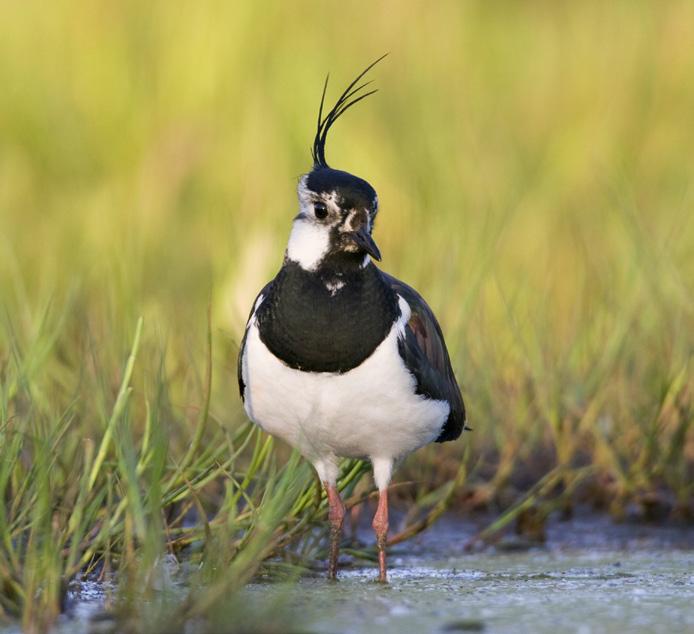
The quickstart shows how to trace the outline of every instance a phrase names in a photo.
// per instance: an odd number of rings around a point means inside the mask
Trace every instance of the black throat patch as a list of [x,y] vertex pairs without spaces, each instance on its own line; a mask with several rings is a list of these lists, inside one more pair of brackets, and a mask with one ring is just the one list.
[[275,356],[292,368],[312,372],[346,372],[360,365],[386,337],[400,312],[396,295],[372,263],[363,268],[348,266],[310,272],[287,260],[274,280],[268,295],[259,308],[256,316],[261,340]]

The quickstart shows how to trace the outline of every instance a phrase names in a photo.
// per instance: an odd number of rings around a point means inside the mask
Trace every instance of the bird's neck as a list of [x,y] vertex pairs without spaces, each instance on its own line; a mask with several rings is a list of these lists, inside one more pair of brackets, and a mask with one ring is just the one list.
[[369,267],[373,267],[369,256],[362,253],[340,251],[326,254],[314,272],[323,279],[343,278],[348,279],[358,279],[370,273]]
[[313,271],[307,271],[291,260],[286,262],[274,280],[268,296],[260,306],[256,315],[261,339],[273,354],[292,367],[318,372],[343,372],[357,366],[378,346],[388,333],[399,312],[397,298],[376,267],[371,263],[362,268],[349,257],[347,262],[328,258],[325,265]]

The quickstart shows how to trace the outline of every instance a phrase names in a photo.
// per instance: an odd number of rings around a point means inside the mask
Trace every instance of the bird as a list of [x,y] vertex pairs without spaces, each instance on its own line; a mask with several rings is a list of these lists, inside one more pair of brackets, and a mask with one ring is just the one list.
[[387,583],[388,488],[396,465],[412,452],[432,442],[441,443],[459,438],[466,425],[465,407],[439,323],[430,307],[416,290],[375,266],[383,257],[372,235],[379,208],[378,196],[371,184],[359,176],[329,166],[325,154],[328,132],[347,110],[377,91],[369,80],[359,83],[385,55],[368,65],[346,88],[330,110],[323,115],[329,76],[324,81],[312,151],[313,167],[299,178],[297,190],[299,209],[292,225],[282,265],[275,277],[261,290],[253,303],[239,349],[238,372],[239,391],[248,417],[264,431],[287,442],[312,464],[326,492],[330,530],[328,579],[336,579],[345,507],[336,488],[340,458],[358,458],[370,460],[379,500],[372,524],[378,549],[379,581]]

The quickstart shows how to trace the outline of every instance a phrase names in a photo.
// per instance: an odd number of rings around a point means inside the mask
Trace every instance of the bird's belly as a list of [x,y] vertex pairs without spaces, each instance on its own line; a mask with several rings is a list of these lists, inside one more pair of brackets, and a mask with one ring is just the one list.
[[244,404],[249,417],[266,431],[283,439],[311,460],[326,456],[399,458],[432,441],[438,436],[449,412],[449,406],[446,402],[427,399],[415,393],[415,381],[401,360],[397,347],[397,331],[395,326],[370,357],[357,367],[342,374],[305,372],[291,368],[272,355],[261,340],[256,325],[252,323],[248,330],[243,360]]

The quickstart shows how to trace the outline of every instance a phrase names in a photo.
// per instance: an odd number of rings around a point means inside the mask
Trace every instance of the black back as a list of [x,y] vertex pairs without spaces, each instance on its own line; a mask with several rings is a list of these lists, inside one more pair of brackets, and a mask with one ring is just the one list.
[[[362,268],[346,266],[341,272],[334,262],[330,269],[330,277],[326,278],[327,273],[306,271],[294,262],[287,261],[273,281],[268,293],[256,314],[260,338],[272,353],[292,368],[314,372],[346,372],[360,365],[386,337],[399,313],[396,295],[381,275],[378,269],[372,265]],[[326,285],[327,281],[344,283],[343,287],[332,293]]]
[[387,274],[381,273],[391,288],[409,304],[411,311],[410,319],[405,329],[405,338],[398,339],[399,352],[406,366],[416,379],[417,385],[417,393],[429,398],[448,401],[450,408],[450,413],[436,442],[443,442],[457,439],[465,427],[466,414],[463,399],[453,371],[441,329],[435,316],[419,293],[406,284]]

